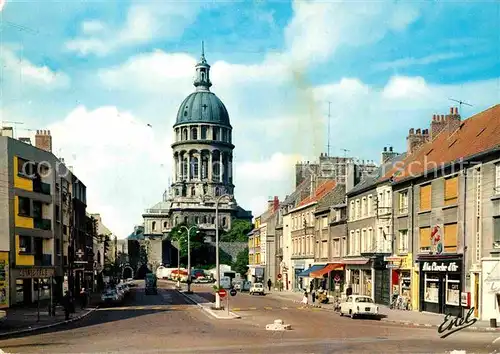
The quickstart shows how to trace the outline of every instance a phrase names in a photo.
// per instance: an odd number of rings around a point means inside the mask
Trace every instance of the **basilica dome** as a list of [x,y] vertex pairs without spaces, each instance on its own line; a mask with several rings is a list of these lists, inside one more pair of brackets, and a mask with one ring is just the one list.
[[204,123],[225,125],[230,127],[229,115],[225,106],[221,100],[213,93],[207,90],[205,91],[197,91],[190,94],[182,103],[179,108],[175,125],[174,126],[182,124],[193,123]]

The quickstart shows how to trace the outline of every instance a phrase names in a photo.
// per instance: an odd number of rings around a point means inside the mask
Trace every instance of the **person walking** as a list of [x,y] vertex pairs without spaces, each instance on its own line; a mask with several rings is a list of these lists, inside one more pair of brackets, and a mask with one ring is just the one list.
[[346,296],[351,296],[353,292],[352,288],[353,287],[349,284],[346,290]]
[[65,316],[65,320],[69,320],[69,317],[71,309],[71,297],[69,291],[66,291],[65,294],[62,299],[62,305],[64,309]]
[[272,282],[270,278],[269,278],[267,282],[268,288],[270,293],[271,290],[272,284]]
[[316,292],[313,288],[310,294],[311,294],[311,302],[313,306],[315,303],[316,296]]
[[86,308],[87,304],[88,296],[86,290],[85,292],[85,288],[82,288],[80,292],[80,302],[81,308],[82,310]]

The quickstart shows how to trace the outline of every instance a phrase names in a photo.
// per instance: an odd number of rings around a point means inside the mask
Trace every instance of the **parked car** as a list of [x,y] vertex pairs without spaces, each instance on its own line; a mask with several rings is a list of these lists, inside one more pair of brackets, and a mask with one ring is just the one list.
[[379,312],[379,309],[377,305],[373,303],[373,301],[370,297],[362,295],[351,295],[341,304],[340,313],[341,316],[346,315],[351,316],[353,319],[358,316],[377,316]]
[[242,292],[246,292],[250,290],[251,286],[252,285],[250,281],[244,280],[242,283],[242,288],[241,290]]
[[265,289],[263,284],[261,283],[254,283],[251,287],[249,291],[250,295],[259,294],[261,295],[265,295]]
[[108,288],[103,291],[103,292],[101,296],[101,301],[107,303],[117,303],[122,301],[123,297],[121,293],[116,289],[118,288]]

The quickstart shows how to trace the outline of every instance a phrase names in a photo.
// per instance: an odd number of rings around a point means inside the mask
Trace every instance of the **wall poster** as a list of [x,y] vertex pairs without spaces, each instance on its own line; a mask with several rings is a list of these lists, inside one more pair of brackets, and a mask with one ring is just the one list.
[[426,274],[425,283],[425,302],[435,303],[439,303],[439,278],[435,278],[429,277]]
[[0,308],[9,308],[9,252],[0,251]]

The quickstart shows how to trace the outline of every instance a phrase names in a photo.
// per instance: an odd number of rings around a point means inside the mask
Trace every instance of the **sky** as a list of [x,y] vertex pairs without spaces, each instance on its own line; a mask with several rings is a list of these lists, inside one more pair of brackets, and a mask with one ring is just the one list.
[[53,137],[53,152],[65,160],[87,187],[88,211],[101,214],[104,223],[119,237],[126,237],[141,220],[143,211],[161,200],[172,172],[172,129],[180,103],[193,89],[194,66],[200,56],[201,41],[205,41],[205,55],[211,66],[212,91],[226,104],[233,128],[235,196],[238,204],[258,215],[266,209],[268,198],[276,195],[282,199],[294,190],[294,166],[297,161],[313,161],[330,146],[330,155],[348,156],[378,162],[384,146],[393,146],[398,153],[406,151],[406,137],[410,128],[428,128],[433,114],[446,114],[455,103],[449,98],[468,102],[460,108],[464,119],[500,102],[500,3],[493,1],[263,1],[136,1],[118,0],[96,1],[7,1],[0,13],[0,120],[23,122],[16,127],[16,136],[31,136],[36,129],[49,129]]

